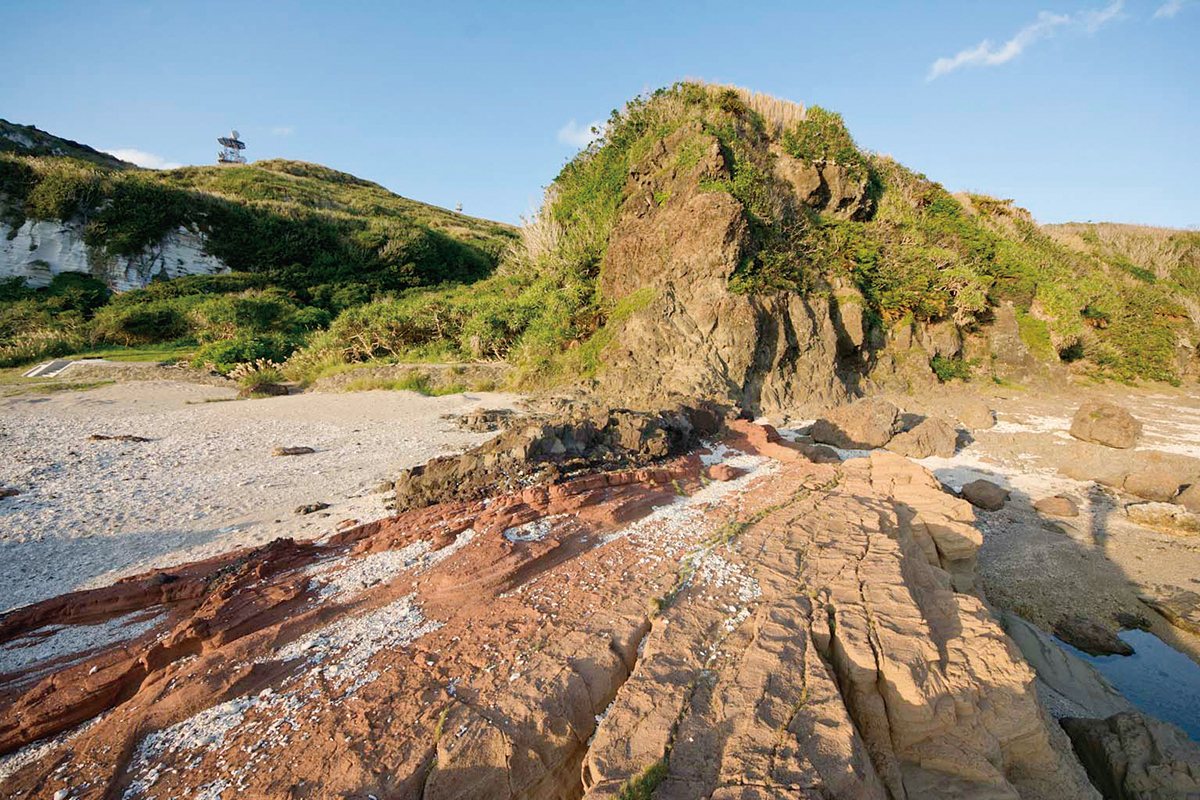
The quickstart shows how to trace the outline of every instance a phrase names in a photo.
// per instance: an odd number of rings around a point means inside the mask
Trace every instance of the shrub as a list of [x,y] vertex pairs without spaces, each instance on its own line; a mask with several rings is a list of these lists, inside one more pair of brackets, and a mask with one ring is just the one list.
[[960,357],[947,358],[939,354],[930,359],[930,366],[940,382],[944,383],[954,379],[969,380],[971,376],[971,364]]
[[240,364],[257,361],[261,359],[276,362],[284,362],[301,344],[301,340],[278,334],[269,334],[258,336],[245,336],[212,342],[201,347],[192,363],[193,366],[211,369],[221,374],[227,374]]

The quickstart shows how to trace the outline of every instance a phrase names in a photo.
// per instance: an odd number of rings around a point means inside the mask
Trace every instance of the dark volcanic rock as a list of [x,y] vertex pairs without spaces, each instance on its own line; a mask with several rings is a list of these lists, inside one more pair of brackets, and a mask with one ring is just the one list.
[[395,510],[404,511],[446,501],[479,499],[500,488],[509,489],[534,481],[554,481],[571,474],[595,470],[643,466],[687,451],[703,436],[710,436],[721,430],[725,416],[714,407],[682,407],[658,413],[617,410],[534,423],[507,432],[461,455],[440,457],[401,473],[394,482]]
[[1183,800],[1200,796],[1200,744],[1191,741],[1175,726],[1138,712],[1123,712],[1103,719],[1062,718],[1060,722],[1093,783],[1107,800]]

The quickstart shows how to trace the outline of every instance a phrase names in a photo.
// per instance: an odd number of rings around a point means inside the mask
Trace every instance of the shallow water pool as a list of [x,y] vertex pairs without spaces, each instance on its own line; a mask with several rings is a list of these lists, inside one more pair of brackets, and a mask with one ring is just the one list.
[[1137,708],[1153,716],[1173,723],[1183,729],[1193,741],[1200,742],[1200,665],[1173,648],[1151,633],[1139,630],[1126,630],[1118,635],[1136,650],[1133,656],[1091,656],[1065,644],[1066,649],[1090,663]]

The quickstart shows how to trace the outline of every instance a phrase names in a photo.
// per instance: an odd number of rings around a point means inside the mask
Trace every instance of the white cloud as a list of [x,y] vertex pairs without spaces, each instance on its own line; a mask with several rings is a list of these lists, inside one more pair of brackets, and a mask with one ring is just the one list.
[[292,136],[295,132],[294,126],[280,126],[272,128],[272,134],[279,136]]
[[153,169],[173,169],[184,166],[180,163],[169,161],[158,155],[135,149],[116,149],[102,151],[108,154],[142,167]]
[[593,129],[603,131],[603,120],[597,120],[582,126],[576,123],[575,119],[572,119],[558,131],[557,137],[560,142],[579,148],[583,148],[600,135],[592,133]]
[[1156,19],[1169,19],[1174,17],[1182,8],[1184,4],[1184,0],[1168,0],[1156,10],[1152,16]]
[[1103,9],[1089,10],[1080,13],[1080,20],[1089,34],[1095,33],[1100,28],[1109,22],[1123,17],[1122,11],[1124,4],[1124,0],[1116,0]]
[[[1004,64],[1014,59],[1039,40],[1052,37],[1065,28],[1079,28],[1092,35],[1107,23],[1124,18],[1123,10],[1124,0],[1116,0],[1101,9],[1088,9],[1072,15],[1041,11],[1036,20],[1022,28],[1010,39],[998,47],[988,38],[973,47],[962,50],[954,56],[939,58],[932,65],[926,80],[930,81],[966,66],[996,66]],[[1168,0],[1169,4],[1183,0]]]

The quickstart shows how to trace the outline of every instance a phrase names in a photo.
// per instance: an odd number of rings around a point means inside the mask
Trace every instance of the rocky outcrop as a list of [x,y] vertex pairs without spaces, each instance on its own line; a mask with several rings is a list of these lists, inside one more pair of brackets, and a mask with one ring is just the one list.
[[514,488],[530,481],[546,481],[585,471],[645,466],[695,447],[701,438],[715,435],[723,425],[723,414],[714,407],[682,407],[656,414],[623,410],[603,411],[549,422],[535,423],[507,432],[463,454],[432,459],[426,464],[406,470],[393,481],[394,510],[404,511],[441,502],[480,499],[501,490]]
[[1068,517],[1075,517],[1079,515],[1078,504],[1071,498],[1064,495],[1056,495],[1037,500],[1033,506],[1039,513],[1051,516]]
[[197,274],[218,274],[230,271],[219,259],[206,253],[204,235],[181,228],[168,234],[160,241],[134,256],[114,256],[86,243],[82,223],[27,220],[15,229],[0,219],[0,279],[20,277],[33,287],[47,286],[55,274],[66,272],[82,272],[98,278],[116,292],[143,287],[154,279],[173,278]]
[[[0,752],[41,742],[0,766],[5,792],[14,798],[178,797],[237,793],[249,797],[529,798],[618,797],[625,784],[658,785],[658,796],[887,798],[1089,797],[1056,749],[1032,689],[1033,675],[976,594],[974,561],[981,539],[968,504],[944,492],[932,474],[886,451],[836,464],[814,464],[770,428],[732,420],[725,440],[642,469],[606,471],[415,509],[313,542],[285,542],[50,600],[4,616],[0,627]],[[726,480],[709,482],[701,474],[719,465]]]
[[1074,416],[1070,430],[1072,436],[1078,439],[1120,449],[1132,448],[1141,434],[1142,424],[1121,406],[1109,402],[1090,400],[1082,404]]
[[1115,800],[1162,800],[1200,796],[1200,744],[1191,741],[1177,727],[1137,712],[1127,711],[1102,719],[1067,718],[1060,721],[1094,785],[1108,798]]
[[900,429],[899,411],[892,403],[879,398],[866,398],[828,412],[812,426],[811,436],[815,441],[843,449],[873,449],[885,446]]
[[[728,284],[748,248],[750,232],[741,203],[729,193],[704,188],[732,178],[716,137],[687,125],[657,144],[632,171],[599,279],[603,296],[635,305],[636,310],[625,320],[606,359],[605,385],[619,387],[623,402],[640,404],[702,397],[760,412],[825,407],[849,400],[854,395],[841,371],[838,353],[838,332],[828,298],[785,292],[760,295],[734,294]],[[693,166],[681,166],[677,152],[686,142],[703,153]]]
[[1081,615],[1069,614],[1061,617],[1054,627],[1054,634],[1063,641],[1084,652],[1094,656],[1109,655],[1129,656],[1134,654],[1134,648],[1119,638],[1107,628]]

